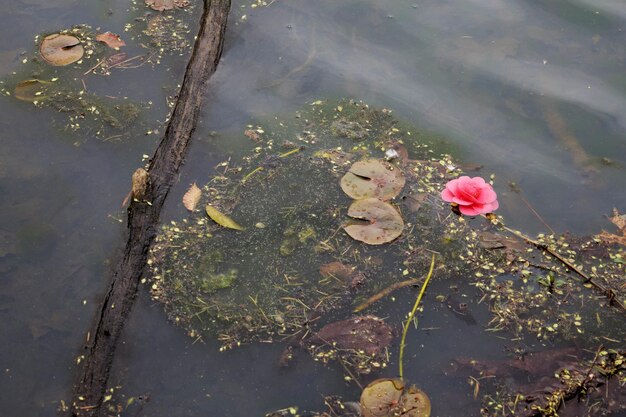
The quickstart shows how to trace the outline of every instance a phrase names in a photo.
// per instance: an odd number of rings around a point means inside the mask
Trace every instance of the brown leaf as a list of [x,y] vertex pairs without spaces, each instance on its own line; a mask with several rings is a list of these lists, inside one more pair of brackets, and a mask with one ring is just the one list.
[[171,10],[176,7],[181,8],[187,6],[190,2],[187,0],[145,0],[145,4],[150,7],[154,10],[158,11]]
[[249,129],[244,131],[244,135],[255,142],[256,143],[260,142],[261,141],[261,137],[260,136],[256,131]]
[[366,223],[350,224],[344,227],[347,234],[354,239],[373,245],[378,245],[391,242],[402,234],[404,223],[398,211],[390,204],[374,198],[369,198],[355,201],[348,209],[348,216],[369,221]]
[[104,43],[111,48],[116,50],[121,47],[126,45],[124,41],[120,37],[119,35],[112,33],[107,31],[107,32],[99,34],[95,38],[96,40]]
[[604,243],[609,244],[615,243],[619,244],[623,246],[626,246],[626,235],[619,236],[619,235],[612,234],[605,231],[601,232],[594,237],[601,239]]
[[81,59],[84,53],[84,49],[79,39],[73,36],[58,33],[46,36],[43,40],[40,46],[40,54],[45,61],[51,65],[56,66],[64,66],[75,62]]
[[14,90],[14,97],[20,100],[24,101],[28,101],[32,102],[45,99],[46,97],[45,93],[50,82],[48,82],[36,79],[30,79],[21,82],[17,84]]
[[327,279],[334,279],[339,281],[343,284],[347,285],[350,289],[355,290],[358,286],[362,285],[366,278],[364,274],[356,269],[354,266],[348,265],[347,265],[337,261],[329,263],[320,266],[319,271],[322,276]]
[[133,199],[140,200],[145,197],[149,180],[149,175],[147,171],[143,168],[139,168],[132,174],[132,183],[131,194]]
[[613,216],[608,219],[619,228],[622,233],[626,233],[626,214],[619,214],[618,210],[615,207],[613,210]]
[[384,378],[373,381],[364,388],[360,398],[360,403],[363,417],[387,417],[394,416],[417,417],[429,417],[431,412],[431,404],[427,395],[415,386],[406,387],[405,383],[399,378]]
[[310,340],[311,343],[327,343],[339,349],[346,349],[358,351],[363,351],[368,355],[376,355],[382,353],[384,349],[390,345],[393,339],[393,333],[391,327],[382,320],[373,316],[363,316],[335,322],[328,324],[320,329]]
[[626,247],[626,214],[619,214],[618,210],[615,207],[613,210],[613,216],[608,218],[619,230],[621,234],[615,234],[604,231],[594,236],[607,244],[616,243]]
[[347,174],[341,180],[340,184],[343,191],[349,196],[354,199],[362,199],[375,197],[381,200],[388,200],[393,198],[399,194],[405,184],[405,179],[404,175],[400,169],[387,162],[376,159],[369,159],[354,163]]
[[202,194],[201,189],[197,186],[195,181],[190,187],[183,197],[182,202],[185,208],[190,211],[193,212],[200,200]]
[[121,52],[110,56],[106,58],[106,65],[110,66],[114,66],[119,64],[127,59],[127,55],[125,52]]

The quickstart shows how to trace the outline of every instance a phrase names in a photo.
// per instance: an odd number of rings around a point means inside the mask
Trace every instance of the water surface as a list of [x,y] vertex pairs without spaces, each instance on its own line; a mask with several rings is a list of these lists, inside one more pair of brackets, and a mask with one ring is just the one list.
[[[623,180],[626,163],[626,12],[621,1],[527,1],[473,0],[420,1],[276,1],[269,6],[252,8],[245,2],[234,3],[223,58],[207,92],[199,126],[178,186],[172,191],[163,220],[182,217],[180,198],[191,181],[208,181],[217,163],[255,147],[243,134],[246,125],[278,115],[285,118],[312,101],[348,97],[391,109],[398,118],[443,136],[461,163],[481,165],[480,176],[494,175],[506,223],[532,233],[547,232],[544,222],[557,232],[592,233],[611,227],[605,217],[614,208],[626,208]],[[146,130],[161,129],[167,112],[166,101],[182,78],[187,54],[168,56],[162,64],[115,72],[109,77],[84,77],[88,87],[101,94],[125,95],[136,101],[153,103],[123,142],[102,141],[83,131],[70,133],[59,130],[59,115],[7,97],[0,100],[0,330],[3,342],[0,348],[0,408],[8,415],[51,416],[70,392],[83,340],[123,242],[122,201],[129,189],[130,175],[142,162],[142,154],[151,154],[159,135],[146,135]],[[219,354],[216,343],[194,344],[180,329],[171,325],[143,288],[119,349],[111,385],[120,385],[125,396],[151,395],[143,415],[256,415],[295,404],[310,409],[322,409],[322,395],[337,394],[356,399],[359,390],[344,383],[341,369],[323,367],[302,354],[295,368],[280,371],[275,365],[281,346],[257,345]],[[493,337],[479,347],[471,342],[485,339],[481,326],[469,326],[427,300],[421,326],[441,329],[412,335],[408,369],[410,379],[427,389],[434,404],[434,415],[466,415],[471,393],[463,378],[446,378],[442,371],[457,354],[505,357],[502,340]],[[3,77],[22,70],[23,53],[34,52],[33,36],[85,23],[125,35],[124,25],[141,13],[124,1],[87,3],[70,0],[27,0],[5,6],[0,31],[0,71]],[[414,295],[406,294],[376,312],[399,324]],[[198,10],[180,16],[195,26]],[[518,184],[522,194],[511,192],[509,182]],[[521,197],[543,217],[539,221]],[[128,40],[130,50],[141,50]]]

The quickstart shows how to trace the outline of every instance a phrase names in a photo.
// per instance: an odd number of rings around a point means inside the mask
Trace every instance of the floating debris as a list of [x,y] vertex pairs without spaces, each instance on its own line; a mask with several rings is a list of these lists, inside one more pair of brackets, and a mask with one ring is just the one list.
[[77,37],[61,33],[57,33],[46,36],[41,42],[39,50],[42,58],[49,64],[55,66],[64,66],[78,61],[83,57],[84,51],[83,45]]

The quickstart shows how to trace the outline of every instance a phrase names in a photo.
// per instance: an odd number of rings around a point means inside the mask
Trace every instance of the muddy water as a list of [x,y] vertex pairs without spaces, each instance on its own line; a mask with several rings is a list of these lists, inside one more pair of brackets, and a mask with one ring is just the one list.
[[[275,1],[268,7],[251,8],[247,3],[235,2],[222,63],[211,83],[199,127],[178,187],[173,191],[164,217],[167,221],[184,215],[179,201],[188,183],[207,181],[217,163],[254,147],[242,133],[245,125],[277,115],[288,117],[297,109],[316,100],[349,97],[392,109],[397,117],[447,138],[448,146],[463,163],[482,166],[479,175],[494,175],[506,223],[532,233],[547,231],[544,222],[558,232],[592,233],[610,226],[604,217],[614,207],[626,209],[626,196],[622,186],[626,165],[626,14],[620,1],[522,1],[478,0],[420,1]],[[0,390],[0,415],[51,416],[69,392],[84,336],[105,286],[105,278],[124,240],[121,203],[129,188],[130,173],[142,163],[142,154],[151,154],[159,135],[145,135],[148,130],[161,129],[167,111],[166,98],[175,92],[188,56],[183,52],[164,58],[161,64],[113,72],[110,77],[84,76],[87,89],[102,95],[125,95],[139,102],[152,102],[122,141],[102,141],[86,130],[64,132],[62,115],[8,97],[0,100]],[[160,307],[152,303],[143,289],[119,350],[112,382],[124,396],[149,395],[142,415],[212,415],[251,416],[296,404],[309,409],[322,409],[322,395],[337,394],[356,399],[358,388],[344,384],[342,369],[324,367],[301,355],[295,367],[281,371],[275,366],[282,347],[261,344],[219,354],[215,342],[193,344],[181,330],[168,324]],[[467,415],[467,409],[479,410],[465,379],[446,377],[444,371],[454,356],[504,357],[506,341],[483,334],[486,312],[476,311],[477,326],[469,324],[430,299],[419,325],[426,329],[412,335],[406,365],[408,377],[430,392],[435,415]],[[34,52],[33,36],[83,23],[125,35],[124,25],[144,12],[123,1],[88,3],[69,0],[27,0],[4,7],[0,32],[0,75],[23,71],[23,57]],[[408,293],[379,307],[376,313],[398,324],[414,295]],[[179,15],[193,24],[198,11]],[[508,183],[516,182],[522,193],[511,192]],[[127,39],[129,50],[138,53],[142,50]],[[434,282],[432,295],[447,288]],[[542,347],[531,340],[529,348]],[[528,205],[542,216],[540,221]]]

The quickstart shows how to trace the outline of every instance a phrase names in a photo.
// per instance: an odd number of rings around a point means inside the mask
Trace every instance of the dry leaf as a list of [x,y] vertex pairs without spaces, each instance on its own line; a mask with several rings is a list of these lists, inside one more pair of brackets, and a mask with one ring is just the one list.
[[422,391],[414,386],[406,387],[403,381],[399,378],[385,378],[375,380],[366,386],[362,392],[360,402],[363,417],[384,417],[395,416],[418,417],[429,417],[431,412],[431,405],[428,396]]
[[608,218],[619,230],[619,234],[615,234],[603,231],[595,236],[597,238],[608,244],[616,243],[626,247],[626,214],[619,214],[618,210],[615,207],[613,210],[613,216]]
[[54,66],[64,66],[75,62],[81,59],[84,53],[84,49],[79,39],[73,36],[57,33],[45,37],[40,46],[40,53],[43,59],[48,63]]
[[35,79],[30,79],[21,82],[17,84],[14,90],[14,97],[20,100],[32,102],[45,99],[46,98],[45,93],[48,85],[52,83]]
[[622,233],[626,233],[626,214],[619,214],[618,210],[615,207],[613,210],[613,216],[608,219],[619,228]]
[[362,351],[371,356],[383,354],[384,350],[390,346],[393,339],[393,331],[391,327],[382,320],[374,316],[368,315],[348,319],[331,323],[324,326],[312,336],[309,342],[314,344],[319,343],[325,343],[342,350]]
[[139,168],[132,174],[132,198],[139,200],[142,200],[146,195],[147,188],[149,179],[149,175],[147,171],[143,168]]
[[249,129],[244,131],[244,135],[250,139],[257,143],[261,141],[261,137],[260,136],[256,131]]
[[393,198],[399,194],[405,184],[405,177],[401,170],[387,162],[376,159],[369,159],[354,163],[347,174],[341,180],[340,184],[343,191],[349,196],[354,199],[362,199],[374,197],[383,200],[388,200]]
[[367,223],[351,224],[343,227],[347,234],[354,239],[373,245],[378,245],[390,242],[401,235],[404,225],[402,218],[396,209],[390,204],[374,198],[369,198],[355,201],[348,209],[348,215],[351,217],[368,221]]
[[224,227],[237,230],[244,230],[244,228],[238,224],[232,219],[215,208],[208,204],[205,209],[208,216],[214,221],[218,224]]
[[107,31],[107,32],[99,34],[95,38],[96,40],[104,43],[108,46],[113,49],[118,49],[121,47],[126,45],[124,41],[120,37],[119,35],[112,33]]
[[202,194],[201,189],[197,186],[195,181],[190,187],[183,197],[182,202],[185,208],[190,211],[193,212],[200,200]]
[[176,7],[181,8],[187,6],[190,2],[187,0],[145,0],[145,4],[149,6],[154,10],[158,11],[171,10]]

